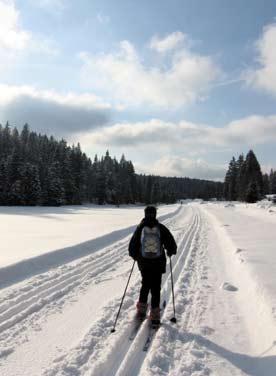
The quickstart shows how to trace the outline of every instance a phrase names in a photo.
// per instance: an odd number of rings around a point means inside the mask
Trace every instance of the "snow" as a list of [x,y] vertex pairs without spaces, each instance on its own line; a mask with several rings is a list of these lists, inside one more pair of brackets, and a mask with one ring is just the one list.
[[[0,220],[2,231],[2,240],[0,258],[0,287],[4,287],[10,284],[21,280],[32,275],[46,271],[51,267],[55,267],[80,257],[88,255],[130,234],[143,215],[143,207],[130,207],[117,208],[110,206],[101,207],[90,205],[88,206],[71,206],[59,208],[50,208],[36,207],[32,208],[12,207],[0,207]],[[171,204],[158,207],[158,215],[163,218],[175,209]]]
[[128,257],[127,247],[131,234],[143,215],[143,207],[97,207],[93,206],[58,208],[0,208],[0,223],[3,230],[0,273],[0,376],[83,376],[170,375],[174,376],[237,375],[276,376],[276,256],[275,207],[269,202],[247,205],[236,202],[231,203],[212,201],[203,205],[201,200],[180,205],[161,206],[159,210],[159,218],[172,232],[178,244],[178,254],[172,258],[175,293],[176,325],[169,321],[174,315],[172,301],[169,265],[162,281],[161,299],[168,303],[161,313],[162,325],[156,334],[147,352],[142,350],[148,333],[148,322],[144,322],[133,341],[128,338],[134,325],[135,305],[139,293],[140,273],[135,265],[115,333],[110,334],[133,261]]
[[[120,209],[112,206],[81,205],[83,206],[66,206],[58,208],[54,207],[0,207],[1,241],[0,267],[6,266],[12,264],[21,260],[37,256],[47,252],[85,242],[110,233],[114,231],[128,227],[130,222],[132,224],[137,223],[143,214],[144,207],[131,206],[133,207],[122,206]],[[162,215],[172,211],[172,205],[159,206],[158,214]]]

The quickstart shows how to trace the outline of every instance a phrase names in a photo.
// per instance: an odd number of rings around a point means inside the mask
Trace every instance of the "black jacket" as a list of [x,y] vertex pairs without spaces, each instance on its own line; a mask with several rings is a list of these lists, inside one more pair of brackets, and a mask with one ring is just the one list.
[[[145,217],[138,226],[135,231],[130,241],[129,246],[129,254],[133,259],[137,261],[140,270],[158,270],[162,273],[166,273],[166,255],[164,249],[165,248],[168,256],[176,255],[177,246],[173,236],[166,226],[160,223],[156,219],[150,220]],[[147,226],[152,227],[156,226],[157,224],[160,229],[160,234],[162,250],[162,254],[160,258],[156,259],[146,259],[142,257],[141,252],[141,235],[143,227]]]

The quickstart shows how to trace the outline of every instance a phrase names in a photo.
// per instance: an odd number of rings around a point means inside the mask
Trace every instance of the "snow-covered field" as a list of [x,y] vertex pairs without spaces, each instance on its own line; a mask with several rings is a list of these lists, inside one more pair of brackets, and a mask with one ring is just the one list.
[[178,253],[173,258],[173,273],[175,282],[176,324],[170,322],[173,312],[169,268],[163,277],[162,288],[162,301],[166,299],[167,305],[162,311],[162,325],[154,338],[148,351],[144,352],[143,347],[148,331],[148,325],[145,321],[133,341],[129,341],[139,288],[140,276],[136,267],[124,302],[115,333],[110,334],[132,264],[127,251],[130,236],[143,214],[143,207],[117,208],[107,207],[29,208],[0,208],[1,240],[0,267],[0,376],[71,376],[154,375],[193,376],[214,375],[222,376],[235,375],[276,376],[276,207],[266,203],[250,205],[235,203],[206,203],[194,202],[181,205],[161,206],[158,212],[160,220],[171,229],[178,243]]

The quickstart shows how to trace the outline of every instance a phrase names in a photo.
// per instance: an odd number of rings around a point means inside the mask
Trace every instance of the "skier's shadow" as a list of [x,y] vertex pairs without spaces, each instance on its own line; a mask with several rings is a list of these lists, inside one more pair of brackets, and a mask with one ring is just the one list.
[[[195,341],[201,346],[223,358],[248,375],[257,376],[276,376],[276,356],[264,356],[260,355],[255,357],[244,354],[238,353],[233,352],[223,347],[200,335],[191,333],[186,333],[185,337],[185,342],[190,341]],[[274,343],[268,350],[263,353],[264,354],[274,347]]]

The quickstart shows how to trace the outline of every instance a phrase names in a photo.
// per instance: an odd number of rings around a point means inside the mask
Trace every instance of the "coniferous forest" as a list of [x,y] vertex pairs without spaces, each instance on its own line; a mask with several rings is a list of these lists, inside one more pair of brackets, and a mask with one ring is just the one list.
[[52,136],[42,135],[30,130],[26,123],[21,132],[7,123],[3,128],[0,124],[0,205],[43,205],[56,206],[60,205],[90,203],[102,204],[107,203],[116,205],[138,203],[174,203],[177,199],[194,198],[209,199],[213,197],[220,199],[223,195],[223,183],[196,179],[171,177],[149,176],[136,174],[132,162],[127,160],[123,154],[120,161],[110,156],[108,151],[100,158],[96,155],[93,161],[82,152],[79,144],[70,146],[63,139],[59,141]]
[[234,200],[243,201],[251,203],[263,198],[267,194],[276,194],[276,171],[271,170],[269,175],[267,174],[262,174],[260,165],[253,151],[250,149],[245,158],[243,154],[239,155],[238,159],[232,158],[225,176],[223,196],[227,200]]

